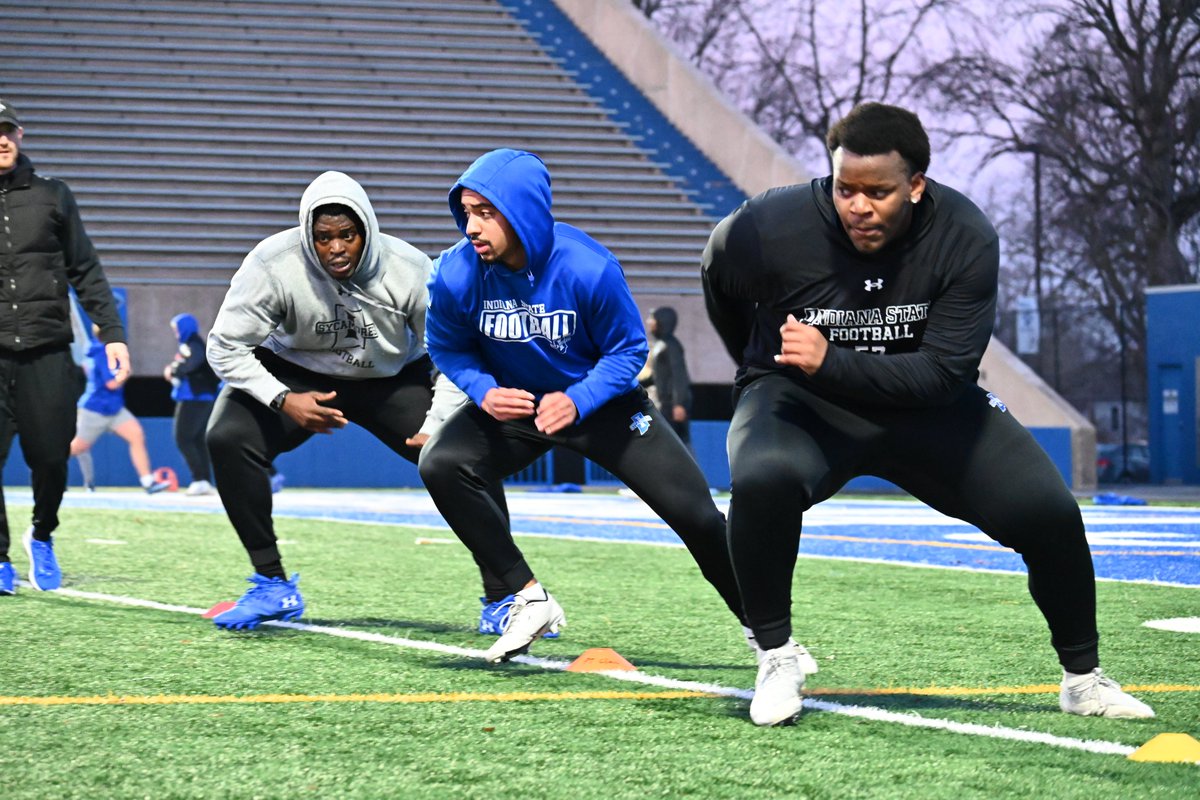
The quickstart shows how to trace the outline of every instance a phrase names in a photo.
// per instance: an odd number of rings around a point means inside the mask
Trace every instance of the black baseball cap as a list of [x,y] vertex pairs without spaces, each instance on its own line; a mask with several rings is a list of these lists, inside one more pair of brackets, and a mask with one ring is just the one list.
[[11,124],[17,127],[21,127],[16,110],[13,106],[6,101],[0,98],[0,124]]

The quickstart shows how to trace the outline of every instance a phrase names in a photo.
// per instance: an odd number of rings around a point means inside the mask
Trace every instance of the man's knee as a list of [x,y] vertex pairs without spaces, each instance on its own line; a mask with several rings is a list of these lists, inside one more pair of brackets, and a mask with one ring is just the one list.
[[731,490],[734,495],[743,498],[755,497],[764,499],[779,495],[787,497],[790,505],[800,498],[806,507],[810,506],[812,493],[808,475],[799,468],[794,458],[789,458],[785,453],[773,453],[749,459],[738,459],[731,467]]

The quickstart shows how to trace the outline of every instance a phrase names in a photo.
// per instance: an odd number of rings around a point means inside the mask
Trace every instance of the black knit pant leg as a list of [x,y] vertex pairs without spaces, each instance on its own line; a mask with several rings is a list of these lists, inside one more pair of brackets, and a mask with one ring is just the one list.
[[885,476],[939,511],[971,523],[999,543],[1018,552],[1027,566],[1029,591],[1046,620],[1061,664],[1071,672],[1085,672],[1099,665],[1094,569],[1079,506],[1052,461],[1028,431],[1010,414],[993,405],[985,391],[974,386],[952,406],[907,416],[907,423],[892,425],[888,450],[901,455]]
[[273,526],[270,475],[272,461],[281,453],[293,450],[313,436],[284,415],[273,411],[245,392],[226,386],[219,395],[210,418],[207,433],[207,443],[218,491],[227,514],[244,547],[255,570],[281,561]]
[[731,482],[731,499],[728,531],[730,552],[749,624],[760,646],[768,650],[783,645],[791,635],[792,582],[801,534],[803,513],[838,490],[850,476],[850,467],[861,447],[854,416],[809,393],[784,375],[769,375],[753,381],[739,396],[728,435]]
[[[707,481],[692,455],[642,389],[638,389],[610,401],[577,426],[560,434],[564,446],[581,453],[622,480],[680,537],[705,578],[717,591],[729,609],[740,621],[744,621],[743,609],[726,542],[726,520],[713,501]],[[633,421],[640,413],[651,418],[650,425],[643,430]]]
[[[30,467],[33,496],[32,525],[38,538],[48,537],[59,525],[58,513],[66,487],[70,443],[75,434],[76,405],[79,395],[79,370],[71,357],[69,349],[65,348],[14,356],[6,389],[10,395],[9,402],[25,462]],[[5,434],[5,448],[11,441],[11,434]]]
[[[15,408],[15,385],[17,362],[10,354],[0,353],[0,473],[6,463],[16,431]],[[11,542],[3,490],[0,485],[0,563],[9,561]]]
[[516,593],[534,578],[534,574],[512,536],[502,488],[503,479],[527,466],[551,448],[549,439],[537,433],[531,420],[499,422],[472,403],[455,412],[422,448],[419,463],[421,479],[440,513],[482,567],[504,585],[508,593]]
[[214,405],[214,401],[189,400],[176,402],[173,420],[173,432],[176,445],[183,457],[191,475],[191,481],[212,481],[212,469],[206,441],[206,430]]

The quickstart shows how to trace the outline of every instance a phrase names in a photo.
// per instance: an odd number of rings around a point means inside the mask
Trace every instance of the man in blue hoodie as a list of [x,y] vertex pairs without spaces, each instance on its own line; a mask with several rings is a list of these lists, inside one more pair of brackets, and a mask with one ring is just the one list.
[[647,343],[639,314],[616,257],[578,228],[553,220],[549,171],[535,154],[500,149],[479,157],[450,190],[449,207],[465,239],[441,254],[433,269],[425,341],[435,365],[472,400],[451,416],[423,448],[419,464],[421,476],[439,511],[479,562],[516,594],[506,630],[486,654],[487,661],[499,663],[527,650],[532,641],[566,623],[562,608],[538,582],[513,539],[505,509],[492,498],[502,481],[557,445],[579,452],[621,479],[675,530],[732,612],[741,620],[741,605],[725,543],[725,519],[712,501],[705,478],[688,451],[636,382],[647,355]]
[[170,323],[178,341],[178,347],[175,357],[164,369],[164,378],[172,384],[171,398],[176,402],[173,420],[173,433],[175,442],[191,473],[191,480],[185,493],[190,496],[213,494],[211,462],[205,441],[205,433],[219,388],[219,380],[209,364],[205,352],[206,344],[200,334],[198,321],[192,314],[182,313],[172,318]]

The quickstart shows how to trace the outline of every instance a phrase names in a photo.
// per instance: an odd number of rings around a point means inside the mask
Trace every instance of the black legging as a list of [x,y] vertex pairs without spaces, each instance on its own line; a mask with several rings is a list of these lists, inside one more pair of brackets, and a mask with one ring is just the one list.
[[[272,410],[245,392],[226,386],[218,397],[208,426],[207,441],[219,495],[230,519],[256,569],[280,561],[272,520],[271,464],[279,454],[296,449],[313,435],[283,414]],[[341,410],[347,419],[365,428],[396,453],[415,464],[419,450],[404,443],[420,429],[431,403],[430,361],[425,358],[411,364],[394,377],[362,380],[345,380],[322,375],[294,366],[272,354],[256,352],[268,370],[293,391],[337,391],[337,397],[328,404]],[[363,463],[362,470],[370,470],[372,465]]]
[[[725,519],[713,502],[706,481],[694,459],[640,388],[608,402],[582,422],[552,436],[537,431],[531,418],[501,423],[471,403],[453,414],[424,447],[419,464],[421,478],[443,517],[476,558],[515,593],[535,576],[512,537],[509,522],[494,498],[504,479],[532,463],[555,444],[580,453],[619,478],[677,533],[707,578],[739,620],[743,615],[725,541]],[[643,433],[633,419],[642,413],[653,420]]]
[[790,636],[791,587],[804,510],[832,495],[854,476],[869,474],[889,480],[938,511],[970,523],[1001,544],[1018,552],[1027,566],[1030,593],[1047,621],[1060,662],[1070,671],[1083,672],[1098,666],[1094,574],[1079,507],[1056,468],[1029,432],[983,390],[973,386],[949,406],[918,409],[851,407],[828,402],[783,374],[772,374],[755,380],[740,394],[728,438],[732,486],[729,526],[730,549],[749,621],[762,647],[780,646]]
[[191,474],[191,481],[212,481],[211,463],[205,439],[208,422],[214,406],[214,400],[187,400],[176,402],[173,423],[173,432],[176,445],[183,457]]

